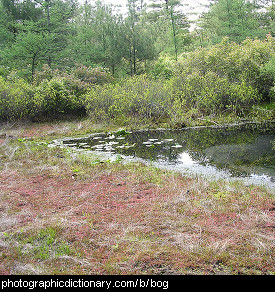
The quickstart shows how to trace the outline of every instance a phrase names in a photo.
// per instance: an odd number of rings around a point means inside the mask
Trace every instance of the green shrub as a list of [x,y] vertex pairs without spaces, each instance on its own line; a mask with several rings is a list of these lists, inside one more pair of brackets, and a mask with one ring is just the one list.
[[221,78],[227,79],[229,83],[238,84],[245,82],[247,87],[251,86],[257,90],[267,101],[270,88],[273,86],[274,78],[271,74],[261,74],[264,65],[269,71],[271,66],[266,65],[275,57],[275,38],[268,36],[265,41],[247,39],[240,44],[237,44],[228,40],[228,38],[224,38],[222,42],[209,48],[201,48],[193,52],[183,55],[180,60],[177,69],[177,75],[181,75],[185,76],[196,73],[203,77],[207,76],[211,71]]
[[87,111],[90,116],[96,118],[96,119],[107,120],[125,121],[128,117],[138,117],[142,119],[158,119],[167,115],[172,102],[171,95],[171,88],[169,83],[150,79],[145,75],[129,78],[117,84],[110,84],[102,86],[98,86],[93,88],[86,94],[84,103]]
[[42,66],[41,70],[36,70],[33,79],[33,84],[38,85],[46,80],[50,80],[54,78],[63,78],[76,80],[82,82],[82,86],[89,87],[87,86],[96,85],[110,83],[114,81],[112,75],[105,69],[99,67],[97,68],[87,67],[83,65],[79,65],[73,68],[67,72],[63,72],[57,69],[53,70],[46,64]]
[[[267,93],[268,91],[269,101],[270,103],[275,101],[275,56],[273,56],[269,61],[262,66],[261,72],[262,76],[264,76],[265,79],[269,78],[270,79],[270,83],[269,84],[265,84],[265,89]],[[269,85],[272,84],[272,86]]]
[[159,78],[170,79],[173,75],[173,69],[175,66],[175,61],[167,56],[161,55],[150,67],[147,71],[148,71],[148,75],[152,76],[154,78]]
[[59,70],[53,70],[46,65],[44,65],[41,71],[36,71],[33,80],[33,84],[29,84],[19,77],[16,71],[12,71],[7,77],[7,82],[0,75],[0,120],[16,120],[26,118],[30,119],[43,116],[52,117],[61,114],[74,114],[83,113],[84,109],[82,97],[89,89],[92,85],[93,86],[114,81],[110,74],[102,69],[96,68],[89,68],[84,66],[80,66],[74,69],[69,73],[60,72]]
[[269,75],[274,81],[275,79],[275,54],[267,63],[266,62],[262,68],[262,74],[264,74]]
[[258,101],[259,101],[260,97],[257,90],[251,86],[247,85],[244,81],[239,84],[229,82],[227,78],[221,77],[210,71],[202,75],[195,73],[187,75],[181,75],[176,77],[172,80],[173,84],[174,94],[189,108],[194,108],[206,114],[211,114],[227,110],[239,113]]
[[33,84],[37,86],[41,83],[46,80],[48,80],[48,81],[55,77],[61,76],[62,74],[58,69],[54,70],[51,68],[46,64],[44,64],[41,69],[42,70],[36,70],[33,77]]
[[0,120],[17,120],[25,118],[31,118],[38,114],[41,110],[43,106],[43,101],[41,97],[35,95],[34,87],[27,83],[21,79],[16,80],[12,82],[6,81],[0,76]]
[[114,80],[111,74],[109,73],[107,69],[105,69],[98,67],[97,68],[87,67],[83,65],[79,65],[81,66],[78,66],[72,70],[71,75],[75,76],[78,79],[87,84],[91,85],[95,84],[96,85],[102,85],[104,84],[113,82]]
[[2,66],[0,66],[0,76],[5,77],[8,75],[8,69]]
[[55,77],[50,80],[44,80],[36,89],[35,97],[39,98],[40,97],[43,101],[42,114],[49,116],[53,116],[57,114],[69,113],[73,113],[81,109],[82,105],[81,100],[76,94],[76,91],[71,88],[73,88],[72,84],[68,84],[68,79],[59,77]]
[[43,100],[43,114],[49,116],[54,116],[58,114],[70,114],[83,113],[84,109],[82,102],[82,97],[89,89],[92,86],[105,84],[113,81],[112,75],[102,69],[83,66],[79,66],[71,70],[71,73],[61,72],[58,70],[53,70],[46,65],[44,65],[41,71],[37,71],[34,77],[35,85],[37,86],[36,91],[36,96],[40,96]]

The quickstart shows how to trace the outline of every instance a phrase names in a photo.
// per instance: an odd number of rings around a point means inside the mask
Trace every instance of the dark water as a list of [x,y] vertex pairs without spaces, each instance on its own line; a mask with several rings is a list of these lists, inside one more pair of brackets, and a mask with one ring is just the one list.
[[135,158],[140,158],[161,165],[165,165],[177,170],[186,170],[203,173],[210,173],[217,175],[222,173],[227,176],[259,178],[267,182],[275,183],[275,150],[272,149],[275,138],[275,123],[271,123],[263,125],[251,124],[239,126],[232,126],[223,128],[213,127],[207,127],[189,128],[178,130],[159,130],[137,131],[129,133],[122,131],[115,133],[98,135],[82,139],[74,139],[62,141],[69,146]]

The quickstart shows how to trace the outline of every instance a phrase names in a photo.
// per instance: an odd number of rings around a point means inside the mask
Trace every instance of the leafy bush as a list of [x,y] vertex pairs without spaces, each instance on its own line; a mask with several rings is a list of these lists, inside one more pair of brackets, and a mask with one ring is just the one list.
[[79,66],[66,73],[44,66],[40,72],[36,72],[34,76],[34,83],[31,85],[25,82],[16,74],[12,72],[7,76],[7,80],[0,79],[0,119],[19,119],[24,117],[31,118],[38,115],[46,115],[50,117],[58,114],[83,113],[84,109],[92,117],[100,120],[124,123],[130,118],[135,117],[139,119],[159,121],[164,118],[172,123],[183,122],[185,114],[192,111],[192,118],[202,114],[213,114],[227,111],[236,114],[243,114],[254,105],[258,105],[261,100],[271,102],[275,95],[274,87],[275,73],[274,64],[275,52],[274,48],[275,40],[269,35],[265,41],[247,39],[240,44],[233,43],[226,38],[219,44],[182,55],[176,66],[168,57],[161,57],[150,70],[150,77],[144,75],[126,78],[115,84],[113,78],[108,71],[101,68],[94,68],[83,66]]
[[32,86],[21,79],[12,82],[6,81],[0,76],[0,120],[16,120],[26,118],[31,118],[38,114],[41,110],[43,106],[43,99],[39,96],[35,95],[35,90]]
[[37,85],[36,94],[42,97],[44,103],[43,106],[43,114],[50,116],[63,113],[81,113],[85,110],[82,104],[82,97],[89,89],[92,86],[105,84],[113,81],[112,75],[100,68],[94,68],[83,66],[79,66],[71,70],[71,73],[61,72],[58,70],[53,70],[46,65],[44,65],[42,71],[37,71],[34,77],[35,83]]
[[186,76],[191,74],[196,73],[203,77],[209,75],[209,72],[213,72],[221,78],[225,78],[231,83],[241,84],[245,82],[247,87],[251,86],[254,88],[268,100],[269,89],[273,86],[274,76],[273,77],[269,74],[261,74],[263,66],[269,62],[275,55],[275,39],[268,35],[265,41],[247,39],[240,44],[237,44],[228,40],[228,38],[224,38],[222,42],[209,48],[201,48],[193,52],[183,55],[178,65],[177,71],[177,75],[182,75]]
[[101,85],[112,82],[114,81],[112,75],[106,70],[108,69],[87,67],[83,65],[77,67],[72,70],[71,74],[83,82],[84,82],[90,85],[97,84],[97,85]]
[[76,112],[82,108],[81,99],[77,96],[76,92],[73,88],[72,84],[68,84],[68,79],[64,78],[55,77],[50,80],[44,80],[36,89],[35,97],[42,99],[43,103],[43,114],[49,116],[53,116],[57,114],[64,113],[72,113]]
[[0,76],[5,77],[8,75],[8,69],[2,66],[0,66]]
[[193,73],[188,75],[181,75],[173,79],[173,83],[174,93],[188,108],[195,108],[206,114],[212,114],[218,111],[228,110],[236,113],[240,113],[245,109],[260,100],[260,96],[257,90],[251,86],[247,85],[244,81],[239,84],[237,83],[230,83],[227,78],[221,77],[210,71],[207,74],[201,75],[197,73]]
[[118,122],[122,122],[127,120],[127,117],[138,117],[142,119],[158,119],[167,115],[172,102],[171,95],[171,86],[166,82],[153,80],[144,75],[129,78],[118,84],[110,84],[103,86],[98,86],[93,88],[86,94],[84,103],[88,114],[92,117],[103,120],[111,120],[113,119]]
[[51,68],[46,64],[44,64],[41,69],[42,70],[36,70],[33,77],[33,84],[37,86],[42,82],[46,80],[48,80],[48,81],[55,77],[61,76],[62,74],[58,69],[54,70]]
[[83,65],[79,65],[68,72],[62,72],[58,69],[52,70],[49,66],[45,64],[40,71],[36,71],[34,75],[34,84],[37,85],[46,80],[50,80],[55,77],[68,79],[68,84],[72,83],[75,84],[78,82],[78,84],[81,84],[80,88],[87,88],[93,85],[97,85],[101,84],[102,85],[108,83],[115,81],[114,80],[111,74],[106,70],[102,68],[97,68],[87,67]]
[[102,69],[94,68],[90,68],[83,66],[78,67],[72,70],[70,74],[62,72],[58,70],[53,70],[46,65],[44,65],[41,71],[37,71],[34,76],[34,80],[33,84],[29,84],[18,76],[17,72],[13,71],[8,75],[6,82],[0,75],[0,120],[16,120],[24,118],[30,118],[45,116],[52,117],[59,114],[70,114],[83,113],[84,109],[82,100],[82,96],[88,91],[91,86],[114,81],[110,74]]
[[173,60],[167,56],[161,55],[150,67],[148,71],[148,74],[154,78],[159,78],[170,79],[173,75],[173,69],[175,66],[175,61]]
[[272,87],[268,86],[266,86],[266,91],[268,92],[269,98],[269,102],[275,101],[275,56],[273,56],[262,68],[261,72],[264,77],[265,75],[265,78],[269,78],[273,82]]
[[267,63],[266,62],[262,68],[262,73],[268,75],[270,75],[271,79],[272,77],[274,81],[275,79],[275,54]]

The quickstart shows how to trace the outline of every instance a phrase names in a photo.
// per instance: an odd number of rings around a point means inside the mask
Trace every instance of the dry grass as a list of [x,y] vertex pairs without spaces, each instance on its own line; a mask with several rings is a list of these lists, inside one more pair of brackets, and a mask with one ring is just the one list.
[[[32,126],[2,130],[2,141],[0,148],[0,274],[274,274],[274,218],[275,204],[274,197],[263,188],[247,186],[237,183],[229,183],[224,181],[212,182],[199,178],[190,178],[170,172],[149,167],[142,164],[101,163],[95,165],[91,163],[94,158],[73,154],[65,149],[47,147],[47,143],[40,143],[54,137],[46,125]],[[54,130],[56,135],[71,133],[74,125],[64,124]],[[21,140],[25,137],[32,137],[32,140]],[[81,131],[86,132],[88,128],[87,124]],[[77,176],[71,176],[76,168]]]

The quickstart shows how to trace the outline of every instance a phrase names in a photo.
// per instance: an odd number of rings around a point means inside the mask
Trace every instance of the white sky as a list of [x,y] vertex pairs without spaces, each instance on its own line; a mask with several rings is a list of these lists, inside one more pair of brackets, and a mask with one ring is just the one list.
[[[186,4],[187,5],[185,9],[186,9],[186,13],[188,13],[188,11],[191,11],[199,13],[205,10],[206,9],[201,6],[209,3],[209,0],[181,0],[182,4]],[[127,0],[101,0],[105,3],[108,4],[121,5],[122,7],[122,11],[126,11],[127,8],[126,7]],[[83,3],[86,1],[84,0],[77,0],[81,3]],[[92,3],[96,1],[97,0],[89,0],[90,3]],[[143,1],[146,2],[146,0]]]

